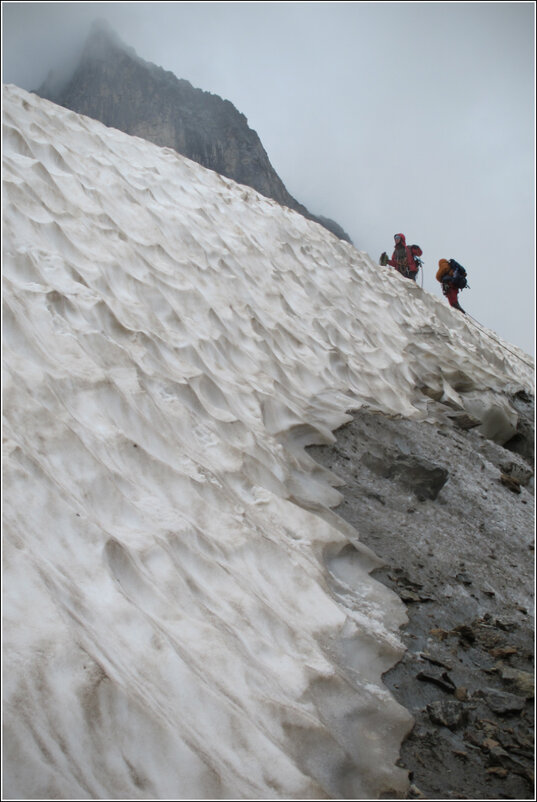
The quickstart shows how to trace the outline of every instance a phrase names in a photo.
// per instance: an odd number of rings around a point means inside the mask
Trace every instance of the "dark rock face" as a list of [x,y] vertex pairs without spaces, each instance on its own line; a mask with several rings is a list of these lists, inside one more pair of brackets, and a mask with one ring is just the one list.
[[143,138],[161,147],[169,147],[200,164],[240,183],[250,186],[262,194],[320,224],[339,238],[351,242],[350,238],[338,224],[326,218],[314,216],[291,196],[273,168],[256,132],[249,128],[246,118],[230,102],[210,93],[195,88],[187,81],[176,78],[173,74],[143,60],[130,48],[125,47],[104,24],[94,25],[77,68],[69,79],[59,85],[51,75],[35,93],[44,98],[131,135]]
[[363,462],[371,471],[381,477],[395,480],[412,491],[420,501],[427,499],[435,499],[448,478],[448,470],[427,460],[420,459],[410,455],[394,453],[388,451],[382,458],[369,454],[364,455]]
[[530,465],[534,465],[534,406],[532,400],[524,391],[520,391],[512,398],[512,403],[518,414],[517,430],[514,436],[505,444],[505,448],[523,457]]
[[397,593],[407,608],[408,622],[401,635],[408,649],[403,659],[383,676],[396,699],[411,712],[416,725],[401,746],[400,765],[411,772],[410,798],[441,799],[534,799],[534,637],[533,604],[534,532],[533,397],[520,393],[510,400],[518,414],[519,451],[486,438],[475,425],[462,425],[459,418],[449,413],[435,422],[400,419],[366,409],[355,411],[353,420],[337,431],[337,442],[330,446],[309,446],[308,453],[325,469],[329,469],[343,499],[336,513],[357,529],[361,543],[370,547],[386,563],[372,574]]

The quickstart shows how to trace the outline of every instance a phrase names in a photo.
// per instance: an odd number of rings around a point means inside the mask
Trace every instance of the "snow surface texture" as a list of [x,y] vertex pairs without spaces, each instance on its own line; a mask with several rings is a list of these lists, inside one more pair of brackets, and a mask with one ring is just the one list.
[[381,793],[404,794],[409,776],[395,765],[401,741],[413,722],[383,686],[381,675],[403,655],[398,629],[407,620],[399,598],[369,575],[379,559],[359,542],[359,534],[330,510],[341,500],[332,476],[305,453],[307,444],[334,442],[332,431],[350,419],[349,410],[365,407],[408,418],[427,419],[429,394],[437,396],[480,418],[485,435],[507,440],[517,424],[507,393],[533,389],[533,363],[523,352],[476,328],[459,313],[303,217],[178,155],[80,116],[10,85],[4,88],[4,346],[4,798],[377,798]]

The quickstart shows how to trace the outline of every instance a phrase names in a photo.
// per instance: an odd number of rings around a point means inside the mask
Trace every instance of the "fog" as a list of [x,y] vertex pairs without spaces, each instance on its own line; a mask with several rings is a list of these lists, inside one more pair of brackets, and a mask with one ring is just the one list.
[[400,231],[423,248],[423,289],[442,296],[435,275],[439,258],[455,258],[468,269],[470,288],[461,294],[461,303],[470,315],[506,340],[533,354],[535,333],[535,85],[535,5],[531,3],[3,3],[3,81],[31,91],[40,85],[50,70],[72,69],[93,20],[106,19],[121,39],[142,58],[232,102],[258,134],[270,160],[289,192],[313,213],[332,218],[347,231],[356,247],[377,259],[382,251],[393,250],[393,234]]

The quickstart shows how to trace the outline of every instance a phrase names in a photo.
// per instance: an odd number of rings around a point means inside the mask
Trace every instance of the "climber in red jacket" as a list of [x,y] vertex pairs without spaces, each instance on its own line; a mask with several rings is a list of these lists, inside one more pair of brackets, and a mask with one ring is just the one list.
[[439,259],[439,268],[436,275],[436,279],[442,284],[442,290],[448,301],[451,306],[465,314],[465,310],[460,305],[458,299],[459,288],[460,289],[467,285],[465,280],[458,286],[454,283],[455,267],[462,268],[464,276],[466,275],[466,270],[454,260]]
[[417,245],[407,246],[404,233],[394,234],[395,249],[390,260],[385,252],[380,256],[380,265],[389,265],[393,267],[404,276],[415,281],[421,262],[418,258],[422,255],[422,249]]

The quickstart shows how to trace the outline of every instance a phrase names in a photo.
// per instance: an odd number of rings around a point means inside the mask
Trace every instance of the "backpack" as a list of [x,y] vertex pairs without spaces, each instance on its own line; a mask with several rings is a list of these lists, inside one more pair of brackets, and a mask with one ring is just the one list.
[[414,270],[412,271],[412,267],[409,269],[413,272],[417,272],[423,263],[421,259],[418,257],[422,255],[422,250],[419,246],[415,244],[410,246],[410,250],[414,264]]
[[453,271],[452,276],[452,284],[460,290],[468,287],[467,277],[467,273],[466,269],[455,260],[450,258],[449,262],[451,267]]

